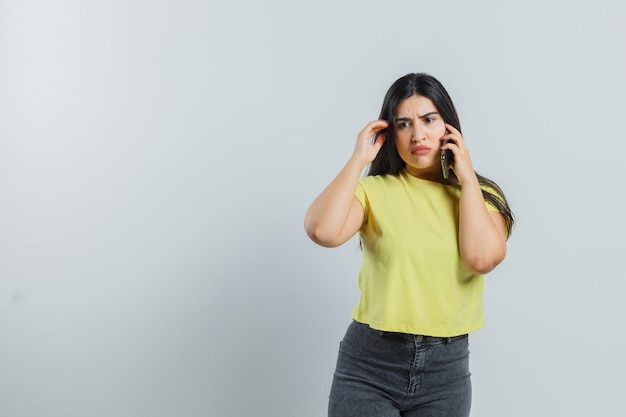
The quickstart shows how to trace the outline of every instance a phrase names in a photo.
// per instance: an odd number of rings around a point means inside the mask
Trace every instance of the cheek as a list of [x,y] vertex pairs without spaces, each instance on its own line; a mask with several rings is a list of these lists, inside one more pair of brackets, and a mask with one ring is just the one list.
[[446,128],[444,123],[443,122],[441,123],[437,123],[436,125],[432,126],[430,130],[431,134],[439,138],[443,137],[445,134]]
[[406,143],[404,142],[400,136],[396,135],[395,142],[394,140],[395,147],[397,152],[401,153],[406,147]]
[[395,134],[395,141],[396,145],[403,144],[410,142],[411,138],[410,134],[408,134],[404,131],[399,131],[401,132],[396,131]]

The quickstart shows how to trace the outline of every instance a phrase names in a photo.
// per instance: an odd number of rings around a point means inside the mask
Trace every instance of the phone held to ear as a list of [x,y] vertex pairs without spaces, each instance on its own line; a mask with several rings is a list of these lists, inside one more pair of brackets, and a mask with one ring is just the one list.
[[[441,161],[442,171],[444,179],[448,179],[451,167],[451,163],[452,164],[454,159],[452,151],[448,149],[441,151]],[[445,143],[450,143],[454,141],[449,140]],[[446,134],[450,133],[446,129]]]

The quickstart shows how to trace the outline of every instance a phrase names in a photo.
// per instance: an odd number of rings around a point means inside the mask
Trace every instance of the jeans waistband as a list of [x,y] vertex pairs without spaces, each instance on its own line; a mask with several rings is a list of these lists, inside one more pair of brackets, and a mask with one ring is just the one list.
[[468,334],[456,335],[458,336],[444,337],[432,336],[412,334],[396,332],[391,332],[374,329],[371,329],[382,337],[387,338],[400,339],[413,341],[417,343],[430,344],[448,344],[456,340],[466,338],[468,337]]

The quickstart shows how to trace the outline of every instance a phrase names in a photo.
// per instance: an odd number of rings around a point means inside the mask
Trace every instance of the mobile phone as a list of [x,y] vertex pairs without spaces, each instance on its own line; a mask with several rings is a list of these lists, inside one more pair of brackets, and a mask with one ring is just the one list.
[[[442,171],[444,179],[448,179],[450,170],[451,168],[451,164],[453,163],[454,159],[452,151],[448,149],[441,151],[441,161]],[[454,141],[449,140],[445,143],[450,143]],[[446,134],[448,134],[449,133],[447,129],[446,130]]]

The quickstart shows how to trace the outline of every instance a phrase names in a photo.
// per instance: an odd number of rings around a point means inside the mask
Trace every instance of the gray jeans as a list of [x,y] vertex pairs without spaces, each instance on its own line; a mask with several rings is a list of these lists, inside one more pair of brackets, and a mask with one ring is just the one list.
[[466,417],[470,415],[471,399],[471,381],[470,377],[468,335],[444,338],[378,331],[364,324],[353,321],[341,343],[329,401],[329,417]]

